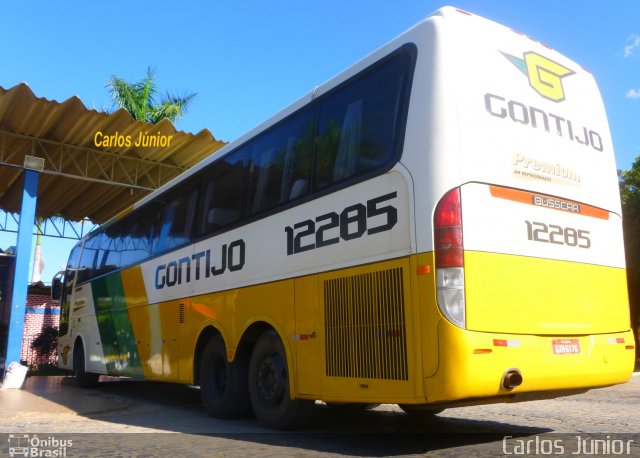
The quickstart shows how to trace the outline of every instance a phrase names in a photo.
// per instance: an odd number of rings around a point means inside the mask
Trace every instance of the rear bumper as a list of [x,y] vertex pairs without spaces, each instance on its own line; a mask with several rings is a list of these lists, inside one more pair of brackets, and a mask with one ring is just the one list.
[[[634,340],[632,331],[586,336],[542,336],[476,332],[459,329],[443,319],[438,326],[438,369],[434,375],[425,379],[427,403],[447,403],[473,399],[503,397],[507,398],[521,397],[527,400],[552,397],[556,390],[558,396],[571,392],[627,382],[633,371],[635,359]],[[578,339],[581,353],[573,354],[555,354],[552,340],[559,339]],[[510,369],[517,369],[522,375],[522,384],[512,389],[507,389],[502,386],[503,375]]]

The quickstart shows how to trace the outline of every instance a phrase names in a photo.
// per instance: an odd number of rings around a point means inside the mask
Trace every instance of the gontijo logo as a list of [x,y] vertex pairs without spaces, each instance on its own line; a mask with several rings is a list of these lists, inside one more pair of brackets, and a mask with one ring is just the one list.
[[542,96],[550,100],[557,102],[563,101],[565,98],[562,82],[562,78],[575,74],[575,72],[541,55],[534,52],[525,52],[522,59],[506,53],[500,52],[524,74],[528,77],[529,83],[532,88]]

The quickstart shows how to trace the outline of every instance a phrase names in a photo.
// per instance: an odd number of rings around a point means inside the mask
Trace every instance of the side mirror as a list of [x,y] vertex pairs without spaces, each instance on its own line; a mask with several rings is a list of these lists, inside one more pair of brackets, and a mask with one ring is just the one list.
[[62,278],[64,274],[64,271],[60,271],[54,276],[52,280],[51,291],[51,300],[60,300],[62,293],[62,288],[63,284],[62,282]]

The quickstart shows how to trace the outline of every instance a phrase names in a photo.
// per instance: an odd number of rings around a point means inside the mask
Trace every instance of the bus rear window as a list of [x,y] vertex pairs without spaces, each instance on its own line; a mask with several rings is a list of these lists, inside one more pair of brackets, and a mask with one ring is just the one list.
[[403,116],[407,100],[408,78],[411,60],[408,52],[400,52],[379,64],[368,72],[331,93],[320,104],[318,124],[319,129],[316,150],[314,185],[315,189],[322,189],[349,179],[384,167],[397,157],[403,131]]

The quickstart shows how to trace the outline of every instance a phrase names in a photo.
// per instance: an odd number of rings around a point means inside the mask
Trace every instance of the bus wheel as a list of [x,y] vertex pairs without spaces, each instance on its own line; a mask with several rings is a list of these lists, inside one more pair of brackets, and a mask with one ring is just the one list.
[[228,363],[224,341],[220,335],[215,335],[208,342],[203,353],[200,365],[200,386],[201,398],[208,415],[218,418],[236,418],[246,414],[250,406],[247,383],[248,377],[248,352],[239,350],[233,363]]
[[430,418],[442,412],[446,409],[440,408],[430,408],[425,406],[412,404],[397,404],[404,412],[413,417],[418,418]]
[[96,386],[99,378],[99,374],[87,372],[85,370],[85,357],[83,345],[81,340],[76,341],[73,357],[73,367],[77,385],[83,388],[87,388]]
[[297,399],[293,401],[290,397],[290,383],[285,351],[282,342],[275,331],[271,330],[266,332],[258,339],[250,359],[249,380],[249,390],[252,408],[259,423],[267,427],[280,430],[301,428],[310,418],[315,401]]

